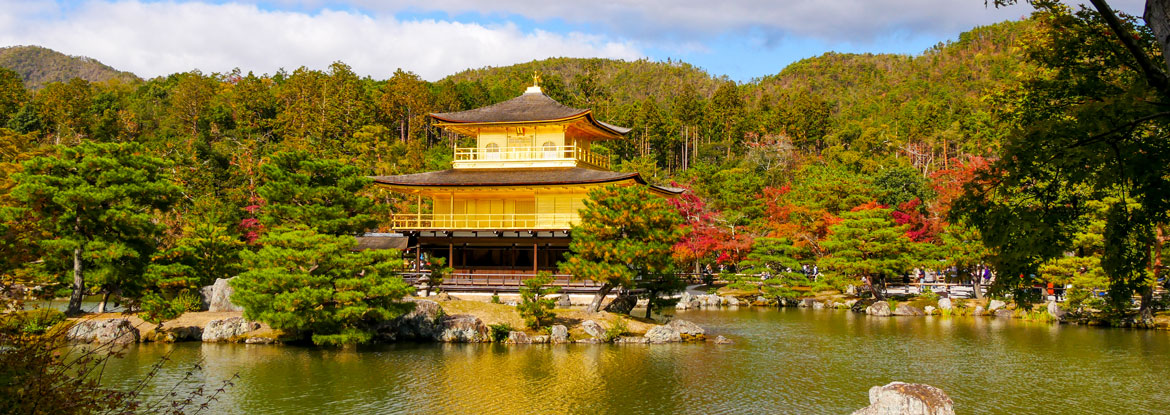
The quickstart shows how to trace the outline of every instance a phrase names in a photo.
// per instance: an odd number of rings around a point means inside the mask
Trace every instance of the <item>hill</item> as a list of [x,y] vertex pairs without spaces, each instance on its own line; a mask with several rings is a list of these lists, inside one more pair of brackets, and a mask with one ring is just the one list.
[[63,82],[73,78],[81,78],[91,82],[99,82],[111,79],[121,79],[125,81],[139,80],[137,76],[129,72],[119,71],[92,58],[68,55],[46,48],[38,46],[13,46],[0,49],[0,67],[8,68],[18,73],[22,78],[27,88],[36,90],[51,82]]

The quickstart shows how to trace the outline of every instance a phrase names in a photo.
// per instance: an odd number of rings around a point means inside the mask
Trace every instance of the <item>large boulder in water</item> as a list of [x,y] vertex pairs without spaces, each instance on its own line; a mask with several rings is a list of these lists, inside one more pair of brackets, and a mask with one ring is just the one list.
[[86,342],[92,342],[102,344],[126,344],[138,342],[140,338],[139,330],[133,326],[129,320],[124,318],[84,320],[73,325],[66,334],[66,338],[73,341]]
[[490,335],[488,327],[484,324],[480,318],[470,315],[449,315],[443,317],[440,332],[433,338],[437,341],[443,342],[466,343],[490,342]]
[[617,314],[629,314],[632,309],[636,306],[638,300],[636,296],[632,295],[619,295],[604,308],[604,311]]
[[858,300],[851,300],[850,299],[851,303],[846,302],[849,306],[851,311],[855,313],[859,313],[863,314],[867,312],[869,306],[870,306],[877,301],[873,299],[860,299]]
[[924,384],[912,384],[900,382],[893,382],[884,386],[873,386],[869,391],[870,406],[855,411],[852,415],[954,415],[952,400],[940,389]]
[[604,339],[606,335],[606,329],[594,320],[585,320],[581,325],[582,330],[587,334],[593,338]]
[[507,344],[529,344],[533,342],[525,332],[519,331],[510,331],[505,342]]
[[923,310],[905,303],[900,303],[892,313],[895,316],[922,316],[926,314]]
[[687,341],[701,341],[705,340],[705,330],[701,327],[694,323],[689,321],[676,319],[671,321],[665,325],[678,332],[682,340]]
[[241,342],[245,340],[242,336],[252,331],[260,329],[260,323],[248,321],[241,317],[233,317],[227,319],[210,321],[203,330],[201,337],[203,342]]
[[889,303],[885,301],[877,301],[873,303],[873,304],[866,308],[866,314],[874,316],[885,317],[891,316],[892,312],[890,309]]
[[1006,307],[1006,303],[1002,301],[998,300],[991,300],[988,305],[987,310],[988,313],[993,313],[997,310],[1001,308]]
[[949,298],[940,298],[938,301],[938,310],[951,310],[953,306],[952,300]]
[[389,340],[413,339],[422,340],[435,338],[442,332],[444,311],[437,302],[429,300],[409,299],[408,302],[413,304],[414,308],[410,312],[382,324],[377,331],[380,337]]
[[1054,301],[1050,301],[1047,305],[1047,310],[1048,314],[1057,320],[1062,320],[1066,312]]
[[211,312],[234,312],[243,311],[243,307],[235,305],[231,301],[231,297],[233,290],[229,282],[236,277],[227,279],[219,278],[211,285],[201,288],[202,300],[205,308]]
[[552,343],[563,343],[568,342],[569,338],[569,333],[567,327],[563,325],[553,325],[550,329],[550,334],[549,338]]
[[644,336],[649,343],[657,343],[680,342],[683,340],[681,335],[675,328],[668,326],[655,326],[648,331]]

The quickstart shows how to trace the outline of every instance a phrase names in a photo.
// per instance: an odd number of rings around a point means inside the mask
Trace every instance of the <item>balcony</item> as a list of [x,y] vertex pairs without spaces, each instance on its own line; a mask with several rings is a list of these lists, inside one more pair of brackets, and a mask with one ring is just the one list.
[[579,164],[585,164],[601,169],[608,170],[610,166],[608,157],[574,146],[509,147],[498,147],[491,145],[485,148],[471,147],[459,147],[455,148],[453,168],[524,167],[574,167]]
[[498,214],[427,214],[404,213],[393,216],[391,225],[394,230],[569,230],[574,223],[579,222],[579,215],[574,213]]

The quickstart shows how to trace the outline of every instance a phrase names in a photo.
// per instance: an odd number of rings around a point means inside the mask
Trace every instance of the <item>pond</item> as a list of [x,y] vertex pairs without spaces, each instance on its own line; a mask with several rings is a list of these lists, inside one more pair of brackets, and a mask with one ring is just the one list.
[[213,385],[238,373],[240,379],[212,406],[212,413],[540,413],[806,413],[847,414],[868,404],[867,389],[893,381],[918,382],[940,387],[952,397],[959,414],[1060,413],[1064,414],[1157,413],[1170,406],[1170,388],[1165,387],[1170,367],[1170,332],[1085,327],[982,318],[880,318],[832,310],[784,309],[680,311],[677,315],[733,339],[736,344],[614,345],[523,345],[394,344],[346,351],[287,346],[199,344],[146,344],[131,347],[124,358],[111,361],[105,380],[124,388],[140,378],[167,352],[172,359],[154,381],[158,391],[178,381],[193,362],[204,361],[199,378]]

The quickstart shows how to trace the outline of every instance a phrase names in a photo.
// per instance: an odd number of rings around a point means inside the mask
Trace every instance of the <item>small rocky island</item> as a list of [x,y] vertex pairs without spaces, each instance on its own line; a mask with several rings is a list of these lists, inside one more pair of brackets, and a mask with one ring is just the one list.
[[[702,342],[708,340],[705,329],[689,321],[675,319],[663,324],[651,320],[605,311],[590,313],[572,307],[567,295],[559,297],[555,323],[541,330],[523,329],[524,322],[514,305],[460,299],[444,293],[425,298],[408,298],[404,300],[413,306],[412,311],[379,325],[375,341],[384,343],[403,341],[462,343],[542,344],[587,343],[654,344],[681,342]],[[276,344],[298,340],[259,322],[245,320],[241,309],[230,302],[231,289],[224,279],[205,289],[204,298],[208,311],[186,313],[178,318],[158,324],[149,323],[132,314],[106,313],[86,316],[75,320],[67,335],[73,341],[124,344],[142,342],[173,342],[196,341],[215,343]],[[719,344],[731,343],[729,339],[719,336],[710,340]]]

